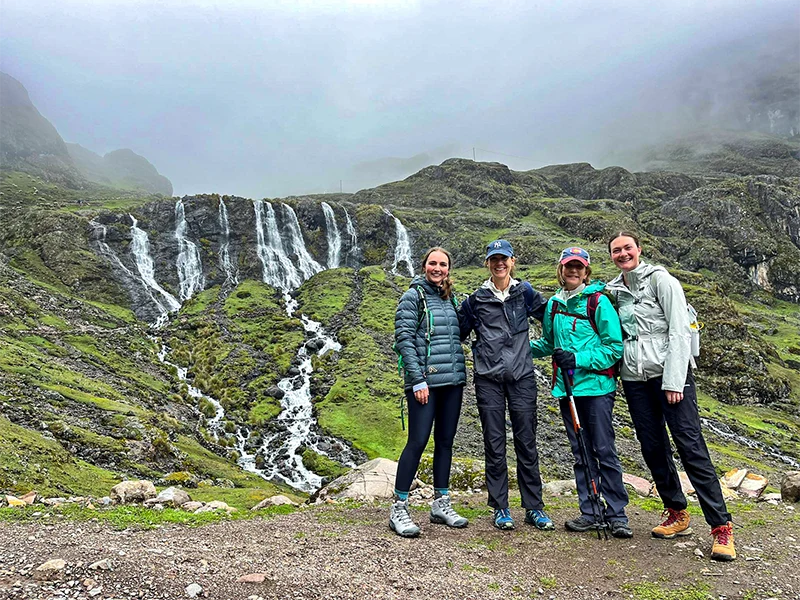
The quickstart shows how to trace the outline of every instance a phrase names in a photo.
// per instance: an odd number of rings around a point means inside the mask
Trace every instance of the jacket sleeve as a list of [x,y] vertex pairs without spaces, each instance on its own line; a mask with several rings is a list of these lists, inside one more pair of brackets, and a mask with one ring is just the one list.
[[472,297],[470,296],[460,303],[457,309],[457,311],[460,333],[460,339],[462,342],[466,340],[475,327]]
[[412,385],[416,385],[425,381],[423,366],[418,355],[415,342],[419,320],[420,302],[418,293],[412,289],[405,292],[399,301],[395,316],[395,347],[402,358],[406,371],[410,377]]
[[683,392],[686,381],[687,373],[691,352],[691,333],[686,300],[681,284],[675,277],[665,272],[652,275],[651,284],[664,314],[668,329],[668,345],[664,365],[662,385],[663,390]]
[[615,364],[623,356],[623,346],[621,324],[617,313],[610,301],[605,295],[600,295],[595,316],[595,322],[600,342],[591,347],[576,353],[576,366],[589,370],[600,371],[607,369]]
[[554,343],[553,320],[550,315],[553,307],[553,303],[551,299],[546,305],[542,322],[542,335],[539,339],[530,342],[531,354],[533,358],[541,358],[552,355],[554,348]]
[[[528,313],[528,317],[533,317],[539,321],[543,321],[546,306],[548,301],[547,300],[542,293],[536,290],[531,286],[533,294],[532,303],[532,309]],[[529,286],[532,284],[526,282]]]

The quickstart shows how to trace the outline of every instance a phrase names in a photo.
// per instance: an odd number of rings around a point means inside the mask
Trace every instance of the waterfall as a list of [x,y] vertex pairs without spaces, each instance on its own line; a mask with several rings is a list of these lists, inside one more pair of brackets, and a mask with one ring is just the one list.
[[195,292],[204,290],[205,280],[203,275],[200,254],[197,246],[186,237],[187,227],[183,202],[178,200],[175,206],[176,227],[174,236],[178,242],[179,251],[176,263],[179,282],[179,297],[181,301],[189,300]]
[[708,429],[722,438],[761,452],[763,454],[779,460],[795,469],[800,468],[800,462],[792,457],[785,455],[776,447],[760,441],[752,439],[736,433],[728,426],[720,422],[702,417],[700,419],[702,426]]
[[357,268],[359,263],[360,251],[356,230],[348,212],[346,208],[343,207],[345,212],[346,222],[345,230],[350,239],[350,246],[347,252],[347,257],[346,261],[348,265]]
[[161,302],[159,302],[153,294],[151,289],[142,278],[135,275],[124,265],[116,254],[106,242],[107,229],[106,226],[91,219],[89,223],[95,231],[95,238],[100,254],[106,258],[110,263],[123,273],[131,280],[140,283],[149,298],[155,305],[160,317],[155,324],[161,323],[168,313],[168,311]]
[[287,226],[289,234],[289,243],[290,251],[297,257],[298,267],[302,275],[304,280],[324,270],[324,267],[314,260],[312,256],[308,253],[296,214],[292,207],[286,204],[282,204],[283,209],[287,220]]
[[262,279],[266,283],[285,292],[291,289],[299,287],[302,282],[299,274],[283,247],[275,213],[271,204],[260,200],[254,200],[254,208],[256,223],[257,254],[262,263]]
[[147,234],[138,227],[138,221],[133,215],[129,215],[132,221],[131,230],[132,239],[130,248],[134,258],[136,266],[142,280],[147,287],[159,293],[163,297],[166,302],[166,307],[169,312],[175,311],[180,308],[180,302],[160,286],[155,279],[154,264],[150,254],[149,240]]
[[340,264],[341,236],[336,223],[334,211],[328,203],[322,202],[321,204],[325,218],[326,224],[326,233],[328,248],[328,268],[338,268]]
[[220,197],[219,210],[219,221],[220,227],[223,233],[223,240],[220,245],[219,254],[219,264],[226,276],[225,283],[230,283],[234,286],[238,284],[238,269],[233,263],[230,254],[230,230],[227,209],[223,199]]
[[398,218],[393,215],[388,209],[383,208],[383,212],[393,219],[396,227],[396,245],[394,253],[394,259],[392,269],[392,273],[398,275],[398,267],[401,262],[405,262],[408,269],[409,275],[413,277],[414,273],[409,236],[407,230]]

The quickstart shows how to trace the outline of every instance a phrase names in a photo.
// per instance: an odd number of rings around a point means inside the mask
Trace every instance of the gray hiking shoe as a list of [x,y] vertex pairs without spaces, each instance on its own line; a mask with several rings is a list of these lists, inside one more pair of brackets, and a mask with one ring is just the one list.
[[452,506],[449,495],[443,495],[433,501],[430,514],[430,523],[444,524],[450,527],[461,528],[468,526],[468,520],[458,514]]
[[402,537],[417,537],[420,533],[420,529],[413,521],[410,515],[407,501],[402,501],[398,500],[391,505],[390,512],[389,525],[392,530]]

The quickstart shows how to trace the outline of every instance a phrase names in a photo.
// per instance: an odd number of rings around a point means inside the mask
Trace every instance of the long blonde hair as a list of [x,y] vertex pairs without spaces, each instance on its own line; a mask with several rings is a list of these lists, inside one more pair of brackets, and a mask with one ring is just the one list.
[[425,271],[425,266],[430,255],[434,252],[440,252],[447,256],[448,262],[448,275],[443,280],[440,286],[441,288],[441,297],[444,299],[449,299],[452,295],[452,288],[453,284],[450,278],[450,271],[453,262],[451,254],[443,248],[437,246],[429,249],[424,256],[422,260],[422,270]]

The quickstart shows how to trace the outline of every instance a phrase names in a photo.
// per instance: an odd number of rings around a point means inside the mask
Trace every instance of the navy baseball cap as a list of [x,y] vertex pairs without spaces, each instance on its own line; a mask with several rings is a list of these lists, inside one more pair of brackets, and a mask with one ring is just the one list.
[[494,255],[498,254],[510,257],[514,257],[514,251],[509,241],[503,239],[499,239],[492,242],[487,245],[487,250],[486,259]]
[[587,251],[579,247],[570,247],[563,250],[560,256],[559,261],[562,265],[574,260],[581,262],[584,266],[588,266],[590,263],[590,257]]

